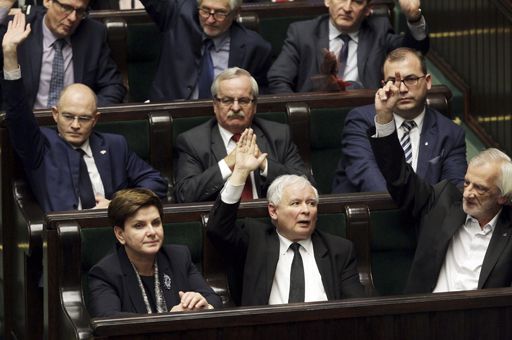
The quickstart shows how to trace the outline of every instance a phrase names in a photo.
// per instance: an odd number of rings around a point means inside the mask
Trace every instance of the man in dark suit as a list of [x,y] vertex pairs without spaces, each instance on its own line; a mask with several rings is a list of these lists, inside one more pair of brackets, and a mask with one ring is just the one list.
[[[433,184],[445,179],[458,186],[462,186],[464,175],[467,167],[465,137],[463,129],[437,111],[426,106],[427,91],[431,88],[431,75],[427,73],[424,57],[417,51],[406,48],[400,48],[389,53],[384,65],[383,70],[385,80],[394,79],[396,72],[400,72],[403,80],[399,88],[401,98],[396,104],[393,110],[398,136],[404,145],[407,136],[409,138],[410,162],[414,171],[428,183]],[[374,104],[353,109],[347,116],[341,139],[342,153],[335,176],[332,189],[333,193],[362,192],[377,192],[386,191],[386,182],[379,169],[372,151],[366,134],[368,129],[374,125],[375,109]],[[406,131],[404,126],[412,121],[415,125],[410,130]]]
[[311,78],[320,74],[320,67],[324,61],[324,55],[329,51],[337,57],[340,64],[338,68],[340,78],[352,83],[353,88],[377,88],[380,84],[380,71],[386,55],[390,51],[401,46],[411,47],[426,53],[429,47],[429,41],[427,33],[425,20],[421,14],[420,0],[399,0],[400,6],[408,21],[409,29],[405,35],[395,34],[387,17],[371,16],[370,0],[325,0],[325,4],[329,9],[329,15],[323,15],[314,19],[293,23],[289,26],[288,33],[280,54],[272,66],[268,74],[270,93],[308,92],[315,90]]
[[254,117],[255,113],[258,94],[258,85],[253,77],[245,70],[238,68],[231,68],[224,71],[216,78],[212,87],[215,117],[204,123],[178,136],[176,143],[176,156],[174,167],[176,183],[174,195],[178,202],[188,202],[214,200],[233,170],[236,151],[236,139],[246,128],[251,127],[257,139],[258,151],[265,152],[269,155],[258,170],[251,174],[245,198],[250,199],[264,196],[269,185],[278,176],[284,174],[307,174],[304,164],[298,153],[297,148],[291,140],[290,133],[288,125],[277,123]]
[[[44,8],[36,6],[29,6],[27,10],[27,22],[31,24],[32,34],[18,47],[18,61],[24,74],[23,81],[26,91],[27,100],[31,108],[45,108],[54,106],[58,92],[52,97],[51,93],[54,59],[57,54],[56,45],[61,41],[65,41],[62,48],[63,78],[62,87],[74,83],[82,83],[88,86],[96,93],[98,100],[98,105],[102,106],[122,102],[126,92],[121,76],[114,62],[110,57],[110,50],[107,43],[107,34],[105,26],[96,20],[87,19],[89,0],[44,0]],[[10,6],[0,6],[0,21],[4,23]],[[4,25],[0,30],[2,36],[5,32],[6,28]]]
[[114,192],[127,187],[144,187],[152,190],[162,198],[166,198],[167,184],[160,174],[128,149],[126,140],[120,135],[96,133],[93,129],[99,116],[96,105],[96,98],[92,90],[82,84],[74,84],[65,88],[60,97],[57,105],[52,110],[53,117],[57,125],[57,130],[38,126],[25,94],[21,72],[17,60],[17,46],[30,34],[30,26],[25,27],[25,15],[19,12],[15,16],[3,38],[4,73],[18,71],[18,77],[11,80],[3,80],[4,98],[6,105],[6,123],[12,145],[21,160],[35,197],[45,212],[97,207],[102,208],[106,207]]
[[[209,88],[215,76],[227,68],[237,66],[248,70],[256,79],[260,86],[265,87],[267,83],[266,75],[271,63],[271,46],[257,33],[246,29],[235,21],[239,13],[242,0],[142,0],[147,12],[153,19],[162,33],[162,44],[159,64],[152,87],[150,100],[165,100],[209,98]],[[203,67],[203,56],[207,57],[209,53],[211,60],[210,68]],[[205,72],[209,76],[204,76],[202,71],[206,68]]]
[[[272,224],[250,219],[245,220],[243,226],[237,225],[236,220],[237,210],[245,182],[251,171],[258,168],[268,155],[258,152],[254,132],[248,128],[243,134],[237,146],[236,160],[233,173],[227,182],[209,215],[207,234],[214,245],[232,267],[234,275],[230,283],[235,300],[243,305],[278,304],[296,302],[321,301],[364,296],[364,291],[359,279],[353,245],[348,240],[316,230],[318,195],[316,190],[305,177],[294,175],[284,175],[276,179],[271,185],[268,191],[268,209]],[[241,287],[241,292],[236,291]]]
[[396,134],[393,112],[394,107],[401,97],[400,90],[403,78],[398,71],[394,79],[389,81],[376,93],[375,102],[376,112],[375,123],[376,127],[369,131],[371,145],[380,169],[386,180],[389,192],[398,205],[417,222],[418,230],[417,246],[405,292],[412,293],[438,292],[500,287],[509,287],[512,282],[512,211],[510,207],[512,195],[512,163],[509,157],[497,149],[486,149],[471,160],[464,178],[464,189],[463,193],[446,179],[433,186],[426,183],[415,173],[407,163]]

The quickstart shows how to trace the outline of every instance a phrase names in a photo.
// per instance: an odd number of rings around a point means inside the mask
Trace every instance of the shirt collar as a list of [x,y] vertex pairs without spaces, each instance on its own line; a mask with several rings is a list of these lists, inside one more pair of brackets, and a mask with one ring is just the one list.
[[89,157],[93,157],[92,152],[92,148],[91,150],[89,139],[88,139],[79,147],[72,146],[74,150],[82,149],[87,156]]
[[[285,255],[288,250],[290,246],[294,242],[288,239],[279,233],[276,228],[276,231],[279,238],[280,246],[280,255]],[[295,242],[298,243],[304,248],[307,253],[312,254],[313,254],[313,247],[312,242],[310,237],[306,239]]]
[[478,220],[468,214],[466,217],[466,224],[469,222],[474,223],[474,225],[478,226],[480,230],[484,232],[484,234],[488,234],[489,232],[493,232],[500,214],[501,214],[502,209],[500,209],[496,215],[482,228],[480,228]]
[[234,134],[229,131],[221,126],[220,124],[217,124],[222,139],[225,146],[226,148],[229,143],[231,139],[231,138]]
[[[418,126],[418,131],[421,131],[422,129],[422,125],[424,120],[425,114],[426,112],[424,107],[423,110],[418,116],[413,119],[412,119],[416,124],[417,128]],[[402,124],[406,119],[405,119],[397,114],[394,113],[394,119],[396,126],[397,130],[398,129],[400,128]]]
[[[211,39],[213,43],[213,47],[212,47],[217,53],[229,40],[230,42],[230,33],[228,29],[227,31],[218,36],[214,37],[215,38],[210,38]],[[210,37],[208,37],[205,35],[203,35],[203,40],[207,39]]]
[[[329,19],[329,41],[331,41],[338,38],[338,36],[345,32],[340,31]],[[347,33],[346,34],[356,43],[358,43],[358,37],[359,31],[355,31],[357,32]]]

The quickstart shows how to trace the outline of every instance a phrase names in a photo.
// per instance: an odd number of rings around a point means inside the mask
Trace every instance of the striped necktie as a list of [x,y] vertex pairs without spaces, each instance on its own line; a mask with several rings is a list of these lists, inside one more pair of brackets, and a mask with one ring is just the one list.
[[52,69],[51,78],[50,82],[47,106],[52,107],[57,103],[59,95],[62,90],[64,86],[64,61],[63,54],[62,50],[67,43],[64,39],[59,39],[54,42],[53,46],[54,50],[54,56],[52,64]]
[[338,76],[342,79],[343,79],[344,73],[345,71],[348,58],[348,46],[350,39],[348,35],[343,33],[339,35],[339,37],[343,42],[343,44],[339,54],[339,61]]
[[408,164],[411,164],[412,158],[412,149],[410,137],[410,132],[416,125],[415,121],[410,120],[408,121],[404,121],[401,126],[401,127],[404,131],[404,133],[400,141],[400,143],[404,151],[404,153],[405,159]]

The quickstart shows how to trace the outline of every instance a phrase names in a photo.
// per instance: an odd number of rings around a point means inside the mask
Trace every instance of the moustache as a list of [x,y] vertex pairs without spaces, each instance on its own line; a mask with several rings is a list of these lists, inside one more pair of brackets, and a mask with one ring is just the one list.
[[245,115],[243,111],[233,112],[235,111],[229,111],[227,115],[228,118],[245,118]]

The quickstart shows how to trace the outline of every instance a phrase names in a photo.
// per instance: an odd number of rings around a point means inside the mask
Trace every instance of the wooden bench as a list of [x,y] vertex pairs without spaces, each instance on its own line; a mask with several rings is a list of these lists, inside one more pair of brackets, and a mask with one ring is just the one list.
[[[104,256],[113,245],[113,236],[105,237],[105,233],[112,235],[112,229],[108,222],[105,209],[70,213],[51,213],[47,215],[45,229],[45,239],[46,247],[44,255],[45,311],[45,327],[49,339],[68,339],[79,330],[85,330],[90,325],[83,290],[83,276],[97,260]],[[353,195],[329,195],[320,197],[318,226],[321,230],[346,237],[352,240],[356,247],[360,277],[370,295],[375,293],[371,268],[370,230],[371,224],[370,211],[397,211],[395,206],[386,194]],[[212,202],[197,204],[177,204],[165,206],[163,220],[169,231],[180,228],[169,236],[170,241],[189,245],[193,255],[206,280],[217,292],[228,306],[233,305],[222,260],[206,238],[204,230],[198,237],[197,224],[204,225],[206,216],[212,206]],[[267,203],[263,199],[241,204],[238,217],[268,218]],[[99,241],[97,235],[102,235]],[[201,254],[200,258],[194,255]]]

